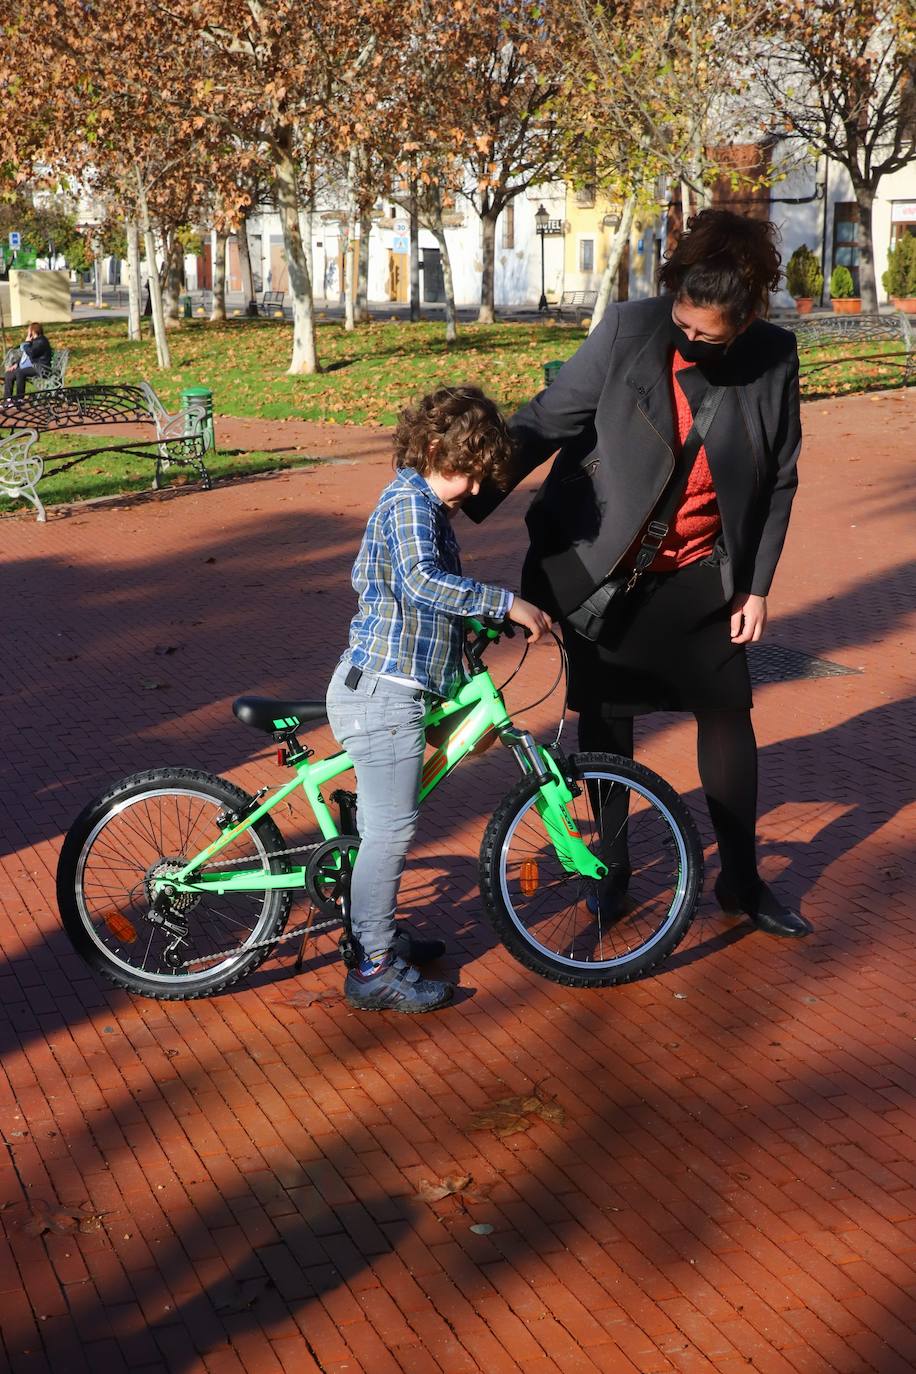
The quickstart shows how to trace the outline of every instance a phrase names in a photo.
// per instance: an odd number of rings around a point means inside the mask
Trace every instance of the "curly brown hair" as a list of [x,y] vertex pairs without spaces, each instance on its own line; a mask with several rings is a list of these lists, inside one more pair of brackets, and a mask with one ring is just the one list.
[[705,209],[689,219],[687,227],[659,273],[660,284],[680,298],[687,298],[695,305],[717,307],[735,327],[742,327],[754,314],[767,315],[770,293],[779,287],[781,256],[776,245],[780,233],[773,222],[752,219],[727,210]]
[[461,385],[454,387],[442,387],[422,397],[414,407],[404,409],[399,415],[394,441],[394,463],[397,468],[412,467],[422,475],[430,473],[466,474],[482,481],[486,479],[501,487],[506,484],[514,447],[504,419],[495,402],[476,386]]

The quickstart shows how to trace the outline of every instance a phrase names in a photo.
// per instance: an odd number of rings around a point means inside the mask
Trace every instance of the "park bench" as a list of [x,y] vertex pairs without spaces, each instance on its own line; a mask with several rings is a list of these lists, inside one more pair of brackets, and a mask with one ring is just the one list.
[[[196,468],[204,490],[212,485],[204,460],[209,441],[206,406],[192,401],[176,414],[167,412],[151,386],[144,381],[138,385],[91,385],[31,393],[0,408],[0,496],[26,499],[35,506],[39,522],[47,518],[36,487],[44,476],[60,473],[100,454],[119,453],[155,461],[154,488],[160,488],[163,470],[174,464]],[[30,451],[40,435],[86,426],[101,426],[118,424],[152,424],[155,428],[155,438],[96,443],[89,447],[44,455]]]
[[[34,376],[28,379],[34,391],[46,391],[57,390],[63,387],[70,356],[70,349],[53,350],[50,362],[35,367]],[[18,347],[7,351],[4,362],[4,371],[18,364],[21,351]]]
[[260,314],[272,317],[278,312],[282,313],[284,309],[285,293],[280,291],[263,291],[258,307]]
[[553,308],[553,313],[561,318],[565,315],[570,314],[574,316],[577,324],[580,324],[585,316],[590,316],[594,310],[597,299],[598,290],[569,290],[563,292],[559,302]]
[[[902,370],[904,386],[916,372],[914,357],[914,329],[909,317],[901,311],[887,314],[867,313],[856,315],[815,316],[787,323],[795,334],[799,349],[801,374],[806,377],[831,367],[852,362],[871,362]],[[816,350],[839,344],[852,344],[857,350],[824,359],[816,356]],[[869,347],[875,344],[883,345],[888,342],[898,343],[900,347],[892,352],[882,352]]]

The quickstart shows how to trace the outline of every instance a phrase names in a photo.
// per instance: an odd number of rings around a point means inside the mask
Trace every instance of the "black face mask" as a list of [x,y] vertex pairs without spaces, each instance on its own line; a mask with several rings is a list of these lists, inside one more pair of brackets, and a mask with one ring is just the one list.
[[732,342],[724,343],[714,343],[697,340],[691,341],[683,330],[677,325],[672,315],[669,320],[669,330],[671,338],[677,350],[686,361],[693,363],[713,365],[723,361]]

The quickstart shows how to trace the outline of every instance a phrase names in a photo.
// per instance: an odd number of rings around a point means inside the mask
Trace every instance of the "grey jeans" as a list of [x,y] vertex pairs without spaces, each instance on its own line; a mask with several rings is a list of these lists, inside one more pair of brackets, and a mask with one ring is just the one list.
[[416,828],[419,788],[426,736],[422,724],[426,709],[425,693],[382,677],[364,674],[354,690],[344,683],[351,666],[345,658],[334,673],[327,692],[328,719],[335,737],[353,758],[357,784],[357,820],[361,842],[351,881],[351,920],[354,934],[367,955],[389,949],[394,939],[397,895],[408,849]]

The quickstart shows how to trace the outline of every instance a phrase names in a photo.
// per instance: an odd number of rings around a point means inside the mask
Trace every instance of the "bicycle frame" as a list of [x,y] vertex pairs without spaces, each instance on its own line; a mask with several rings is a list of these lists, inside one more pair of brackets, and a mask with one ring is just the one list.
[[[427,728],[441,724],[458,713],[467,713],[424,764],[419,793],[421,803],[483,739],[494,731],[515,756],[523,773],[531,773],[541,781],[541,794],[535,806],[565,871],[596,879],[603,877],[608,868],[586,846],[566,806],[574,796],[555,757],[528,734],[514,729],[501,694],[487,670],[480,664],[452,698],[438,704],[427,713],[424,724]],[[223,850],[298,789],[302,789],[323,838],[331,841],[342,834],[321,789],[354,767],[346,751],[309,763],[310,751],[301,751],[304,758],[291,760],[297,774],[235,823],[227,825],[216,840],[192,858],[181,870],[157,881],[154,890],[195,893],[305,889],[307,869],[298,865],[281,874],[255,869],[203,873],[199,871]],[[496,632],[484,632],[496,639]]]

